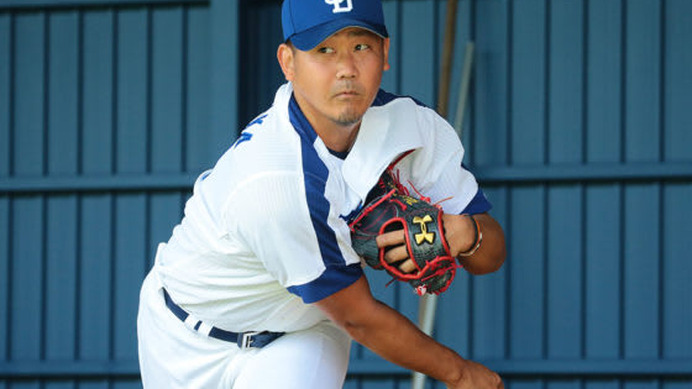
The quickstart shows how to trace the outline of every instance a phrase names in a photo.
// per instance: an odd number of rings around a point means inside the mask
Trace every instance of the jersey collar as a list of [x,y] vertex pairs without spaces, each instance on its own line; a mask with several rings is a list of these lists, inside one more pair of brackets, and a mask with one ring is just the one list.
[[[420,128],[421,124],[416,110],[411,107],[418,104],[408,98],[396,97],[380,91],[373,104],[364,115],[358,135],[349,153],[345,156],[342,172],[346,182],[362,199],[366,199],[367,194],[376,183],[380,176],[391,162],[404,153],[422,147],[424,142]],[[300,108],[293,94],[292,84],[290,82],[280,87],[274,103],[287,108],[286,114],[292,126],[302,139],[314,146],[318,136]]]

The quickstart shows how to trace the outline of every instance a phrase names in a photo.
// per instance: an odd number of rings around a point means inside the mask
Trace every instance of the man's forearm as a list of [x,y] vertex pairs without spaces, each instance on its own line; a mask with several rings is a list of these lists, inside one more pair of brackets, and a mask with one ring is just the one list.
[[[345,329],[354,340],[391,362],[408,369],[418,371],[443,382],[454,382],[461,376],[465,361],[455,352],[439,343],[421,331],[407,318],[392,308],[375,300],[370,297],[362,299],[360,308],[356,314],[340,316],[339,312],[330,311],[329,307],[323,307],[332,320]],[[363,284],[367,289],[367,283],[363,279],[356,284]],[[356,289],[363,285],[354,285]]]
[[[473,216],[478,223],[478,233],[482,235],[482,240],[477,250],[471,256],[458,256],[459,261],[469,273],[477,275],[490,273],[499,269],[504,262],[506,255],[504,234],[500,225],[489,214],[478,214]],[[466,215],[460,215],[444,214],[444,222],[446,231],[445,235],[450,245],[454,256],[475,246],[476,233],[474,231],[473,221]]]
[[439,343],[418,329],[410,320],[386,305],[378,303],[378,307],[370,312],[371,320],[365,323],[355,324],[346,322],[344,327],[355,340],[387,360],[408,369],[421,372],[443,382],[456,382],[460,378],[464,365],[464,360],[455,352]]
[[329,318],[349,333],[353,339],[389,361],[408,369],[418,371],[445,383],[449,388],[460,389],[469,389],[502,388],[502,382],[498,375],[481,365],[464,359],[452,350],[442,345],[422,332],[407,318],[395,310],[375,300],[371,294],[366,278],[363,276],[350,286],[322,300],[315,303]]

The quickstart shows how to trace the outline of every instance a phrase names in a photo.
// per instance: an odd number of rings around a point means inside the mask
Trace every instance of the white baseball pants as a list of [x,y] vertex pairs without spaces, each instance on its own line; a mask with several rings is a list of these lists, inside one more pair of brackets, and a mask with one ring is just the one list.
[[351,339],[346,333],[330,322],[323,322],[307,330],[287,333],[263,348],[240,349],[236,344],[208,337],[187,327],[165,305],[162,288],[155,274],[151,272],[144,281],[141,291],[137,325],[140,368],[143,384],[146,389],[165,388],[198,389],[299,389],[342,389],[348,366]]

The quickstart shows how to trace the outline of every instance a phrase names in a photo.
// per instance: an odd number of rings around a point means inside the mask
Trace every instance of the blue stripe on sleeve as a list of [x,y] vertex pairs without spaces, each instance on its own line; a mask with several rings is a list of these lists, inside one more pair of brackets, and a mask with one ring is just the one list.
[[[326,176],[323,180],[321,177],[315,176],[313,172],[305,171],[305,185],[307,201],[311,219],[319,244],[320,252],[325,265],[333,265],[344,264],[345,261],[338,246],[336,236],[333,230],[328,224],[328,218],[330,205],[324,194]],[[304,159],[303,163],[314,170],[324,171],[327,175],[326,168],[321,164],[321,160],[315,161],[304,145],[303,150]]]
[[[474,197],[461,213],[464,214],[478,214],[487,212],[492,209],[492,205],[489,201],[480,187],[479,187]],[[470,171],[462,161],[461,167],[466,170],[470,172]]]
[[400,98],[409,98],[414,101],[417,105],[424,107],[428,107],[424,103],[411,96],[402,96],[393,94],[382,89],[380,89],[374,100],[372,104],[373,107],[377,107],[385,105],[394,100]]
[[492,205],[486,197],[480,187],[471,201],[465,208],[461,214],[476,214],[488,212],[492,209]]
[[318,242],[321,257],[326,269],[320,277],[306,284],[289,287],[289,291],[301,297],[305,303],[312,303],[330,295],[352,284],[363,274],[360,264],[347,266],[338,244],[335,232],[328,223],[330,204],[325,195],[325,189],[329,171],[314,149],[313,144],[317,136],[298,106],[293,97],[289,104],[289,114],[291,122],[301,138],[301,148],[306,198],[311,220]]
[[307,284],[293,286],[288,288],[289,292],[300,296],[305,303],[313,303],[321,300],[352,284],[360,278],[363,274],[363,270],[360,263],[342,267],[327,268],[320,277]]

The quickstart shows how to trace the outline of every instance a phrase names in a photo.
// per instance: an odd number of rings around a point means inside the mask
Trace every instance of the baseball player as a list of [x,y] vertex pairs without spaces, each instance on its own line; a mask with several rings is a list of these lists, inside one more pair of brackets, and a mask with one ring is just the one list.
[[[502,227],[486,212],[491,208],[471,173],[462,168],[463,148],[452,128],[432,110],[409,98],[392,95],[380,89],[382,75],[388,68],[389,41],[380,0],[285,0],[281,9],[285,42],[278,47],[277,58],[287,80],[277,91],[272,106],[249,123],[212,169],[198,177],[181,222],[175,227],[169,240],[158,247],[154,265],[142,285],[138,318],[139,359],[143,383],[146,388],[231,388],[235,389],[278,388],[341,388],[346,377],[351,340],[357,341],[388,360],[444,382],[450,388],[503,388],[500,377],[480,364],[465,359],[421,332],[412,322],[371,295],[359,256],[352,249],[348,221],[362,206],[383,172],[393,163],[400,182],[442,204],[445,232],[452,254],[462,254],[464,269],[477,275],[497,270],[506,257]],[[378,235],[378,246],[400,246],[387,252],[387,262],[400,263],[402,271],[411,271],[401,230]],[[483,237],[481,242],[468,214],[474,214]]]

